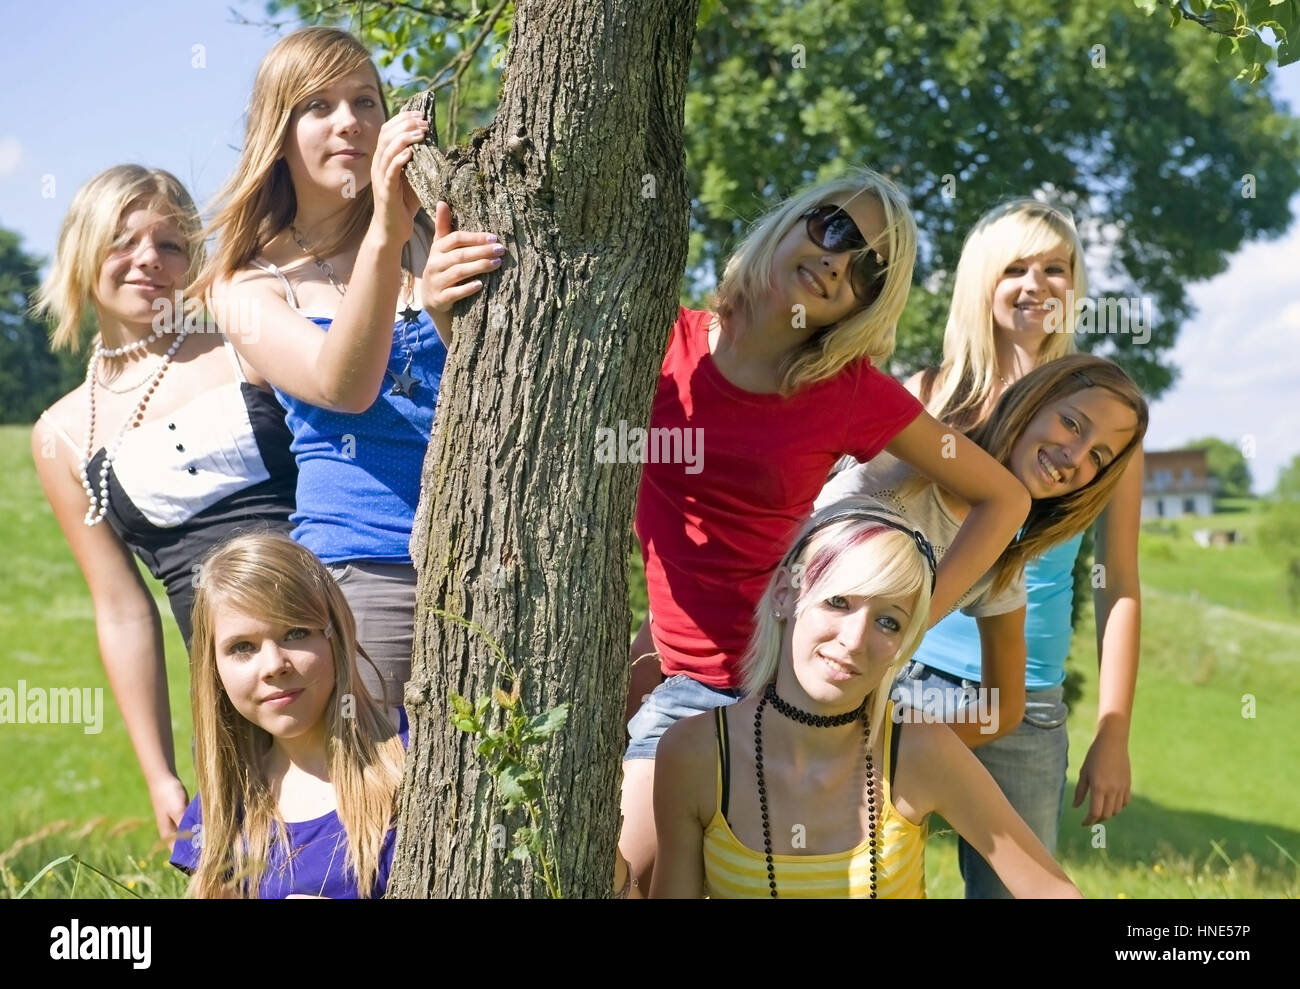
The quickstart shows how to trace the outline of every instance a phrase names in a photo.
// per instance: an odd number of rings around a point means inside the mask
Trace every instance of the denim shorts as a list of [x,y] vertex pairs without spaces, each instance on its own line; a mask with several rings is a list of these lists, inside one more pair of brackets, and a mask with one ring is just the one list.
[[628,724],[630,740],[624,759],[654,759],[659,740],[667,729],[678,720],[733,704],[743,696],[739,690],[727,690],[710,687],[685,674],[678,674],[666,680],[655,689]]

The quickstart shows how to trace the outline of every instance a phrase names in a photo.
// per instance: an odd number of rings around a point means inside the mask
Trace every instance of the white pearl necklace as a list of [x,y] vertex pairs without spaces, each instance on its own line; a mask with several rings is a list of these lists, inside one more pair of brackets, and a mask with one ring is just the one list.
[[144,338],[117,348],[110,349],[97,344],[95,358],[104,357],[113,358],[139,352],[145,349],[154,342],[160,339],[166,331],[162,330],[156,330]]
[[185,340],[188,330],[183,328],[178,333],[175,341],[170,345],[134,411],[124,420],[110,447],[106,447],[104,460],[101,468],[97,495],[90,482],[89,465],[94,453],[95,401],[98,367],[102,358],[119,356],[140,351],[161,337],[164,331],[156,331],[145,338],[123,347],[112,349],[97,346],[88,364],[86,380],[87,392],[86,451],[80,463],[80,478],[89,502],[84,524],[91,528],[103,520],[108,506],[108,477],[112,463],[127,432],[141,422],[147,405],[177,351]]

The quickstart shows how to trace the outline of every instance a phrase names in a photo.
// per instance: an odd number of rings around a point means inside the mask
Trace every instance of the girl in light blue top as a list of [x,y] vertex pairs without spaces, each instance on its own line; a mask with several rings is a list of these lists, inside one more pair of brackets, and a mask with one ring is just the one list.
[[[936,417],[966,431],[987,419],[1002,393],[1025,374],[1073,350],[1075,301],[1088,295],[1082,248],[1073,221],[1059,210],[1033,200],[1015,200],[986,213],[968,236],[957,269],[941,367],[917,374],[907,385]],[[1047,847],[1054,852],[1065,789],[1067,738],[1062,688],[1072,632],[1073,569],[1082,537],[1081,533],[1029,562],[1025,572],[1027,596],[1024,721],[1014,730],[974,749],[1013,805]],[[1143,461],[1140,443],[1130,457],[1094,527],[1097,566],[1092,571],[1100,672],[1098,723],[1094,740],[1081,767],[1072,805],[1089,801],[1085,827],[1116,815],[1130,800],[1129,732],[1138,664],[1140,608],[1137,555]],[[930,630],[898,684],[903,695],[931,688],[943,691],[955,701],[983,680],[979,632],[974,618],[954,612]],[[1004,898],[1010,895],[977,853],[961,841],[958,856],[968,898]],[[1094,455],[1085,441],[1090,424],[1077,420],[1080,442],[1061,450],[1044,481]]]

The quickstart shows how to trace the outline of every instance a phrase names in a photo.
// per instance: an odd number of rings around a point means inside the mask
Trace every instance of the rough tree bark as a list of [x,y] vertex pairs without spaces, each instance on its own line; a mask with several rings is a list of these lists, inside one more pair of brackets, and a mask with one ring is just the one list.
[[501,671],[484,639],[436,611],[462,616],[484,628],[522,675],[522,700],[534,714],[568,701],[569,724],[549,747],[546,792],[554,816],[559,876],[566,896],[608,896],[615,858],[628,622],[625,562],[640,465],[595,463],[597,428],[645,424],[686,258],[688,206],[682,136],[683,100],[698,0],[520,0],[516,7],[500,104],[493,125],[444,155],[432,147],[421,147],[407,174],[427,210],[446,199],[462,228],[494,231],[508,248],[505,264],[473,301],[460,304],[423,481],[412,552],[419,575],[413,672],[406,696],[412,724],[390,896],[529,896],[544,889],[532,867],[508,859],[501,839],[525,821],[504,812],[470,738],[449,723],[449,693],[488,698],[502,682]]

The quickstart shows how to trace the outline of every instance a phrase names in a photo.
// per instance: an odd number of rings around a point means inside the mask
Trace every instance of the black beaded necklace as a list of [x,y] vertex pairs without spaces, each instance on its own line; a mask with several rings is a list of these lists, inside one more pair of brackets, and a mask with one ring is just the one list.
[[869,715],[866,709],[868,698],[855,710],[836,716],[817,716],[801,710],[789,704],[777,695],[774,684],[768,683],[755,711],[755,764],[763,831],[765,856],[771,897],[775,899],[778,895],[774,871],[770,823],[763,768],[761,728],[763,711],[769,700],[778,712],[800,723],[818,727],[832,727],[846,725],[859,717],[863,719],[869,826],[868,835],[870,898],[877,897],[876,836],[877,819],[874,766],[870,746],[870,732]]

